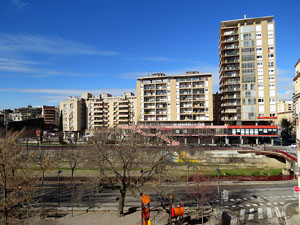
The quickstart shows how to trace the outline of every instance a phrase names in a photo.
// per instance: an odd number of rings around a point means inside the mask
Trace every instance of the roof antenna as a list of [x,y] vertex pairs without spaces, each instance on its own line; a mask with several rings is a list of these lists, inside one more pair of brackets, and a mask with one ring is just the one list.
[[246,19],[246,15],[247,16],[245,12],[244,14],[244,19]]

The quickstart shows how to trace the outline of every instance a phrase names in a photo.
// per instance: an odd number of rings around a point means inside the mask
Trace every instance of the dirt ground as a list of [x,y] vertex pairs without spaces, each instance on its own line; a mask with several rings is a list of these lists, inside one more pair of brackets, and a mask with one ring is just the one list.
[[[141,223],[140,219],[141,219],[140,211],[135,212],[127,215],[123,217],[119,217],[116,212],[112,211],[103,211],[87,212],[89,213],[84,212],[80,212],[76,211],[78,212],[74,212],[74,217],[71,216],[71,213],[69,213],[65,216],[57,219],[53,218],[40,219],[39,217],[35,217],[31,219],[28,224],[33,225],[140,225]],[[163,211],[151,211],[151,225],[168,225],[168,214]],[[190,222],[186,222],[183,224],[201,224],[200,220],[193,220]],[[215,224],[213,220],[208,220],[210,221],[206,221],[205,225]]]

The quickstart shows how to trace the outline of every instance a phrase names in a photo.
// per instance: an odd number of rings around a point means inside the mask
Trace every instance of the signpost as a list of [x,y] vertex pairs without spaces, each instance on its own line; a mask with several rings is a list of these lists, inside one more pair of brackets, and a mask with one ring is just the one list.
[[150,198],[149,196],[145,194],[146,195],[142,195],[141,202],[142,200],[142,210],[141,214],[142,212],[141,219],[141,225],[151,225],[150,214]]

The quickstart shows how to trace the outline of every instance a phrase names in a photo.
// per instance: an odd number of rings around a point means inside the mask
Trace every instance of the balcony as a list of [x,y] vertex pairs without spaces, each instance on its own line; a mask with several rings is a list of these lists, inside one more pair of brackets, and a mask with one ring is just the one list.
[[223,43],[236,42],[240,40],[236,37],[231,37],[229,38],[224,38],[224,40],[221,40],[221,43]]
[[223,36],[227,36],[238,35],[238,31],[236,30],[232,30],[230,31],[223,31],[225,32],[221,35]]

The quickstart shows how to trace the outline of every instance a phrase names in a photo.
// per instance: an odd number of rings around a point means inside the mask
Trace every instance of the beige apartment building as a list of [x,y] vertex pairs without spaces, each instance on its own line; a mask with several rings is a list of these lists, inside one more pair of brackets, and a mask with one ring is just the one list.
[[272,123],[277,117],[277,84],[276,61],[275,38],[275,29],[273,16],[256,18],[247,18],[244,15],[244,19],[225,21],[221,22],[219,38],[219,58],[220,86],[222,114],[222,120],[229,125],[253,125],[257,124],[261,121]]
[[150,125],[212,125],[213,117],[212,88],[212,73],[200,73],[196,71],[192,72],[187,72],[183,75],[166,75],[162,73],[158,73],[145,77],[139,77],[137,83],[137,118],[139,124]]
[[69,97],[67,100],[60,103],[60,108],[63,114],[63,131],[67,133],[68,132],[75,132],[82,133],[85,131],[89,132],[109,127],[115,127],[119,125],[129,125],[136,124],[136,96],[132,93],[125,93],[121,96],[113,96],[110,94],[104,94],[97,96],[95,96],[90,93],[83,93],[81,98],[79,97]]
[[280,125],[282,120],[282,119],[286,119],[290,121],[292,124],[293,120],[293,101],[289,100],[285,100],[281,99],[282,100],[278,100],[278,105],[277,103],[278,111],[277,124]]
[[84,106],[85,103],[83,98],[78,97],[70,97],[65,101],[60,102],[60,113],[62,114],[63,126],[63,131],[66,132],[72,132],[77,133],[82,131],[85,127],[85,118],[86,110]]
[[[293,96],[294,108],[294,118],[296,125],[296,140],[298,145],[298,149],[299,151],[300,135],[300,127],[299,123],[300,113],[300,59],[299,59],[295,66],[295,76],[293,80],[294,82],[294,92]],[[298,159],[300,158],[298,155]]]

